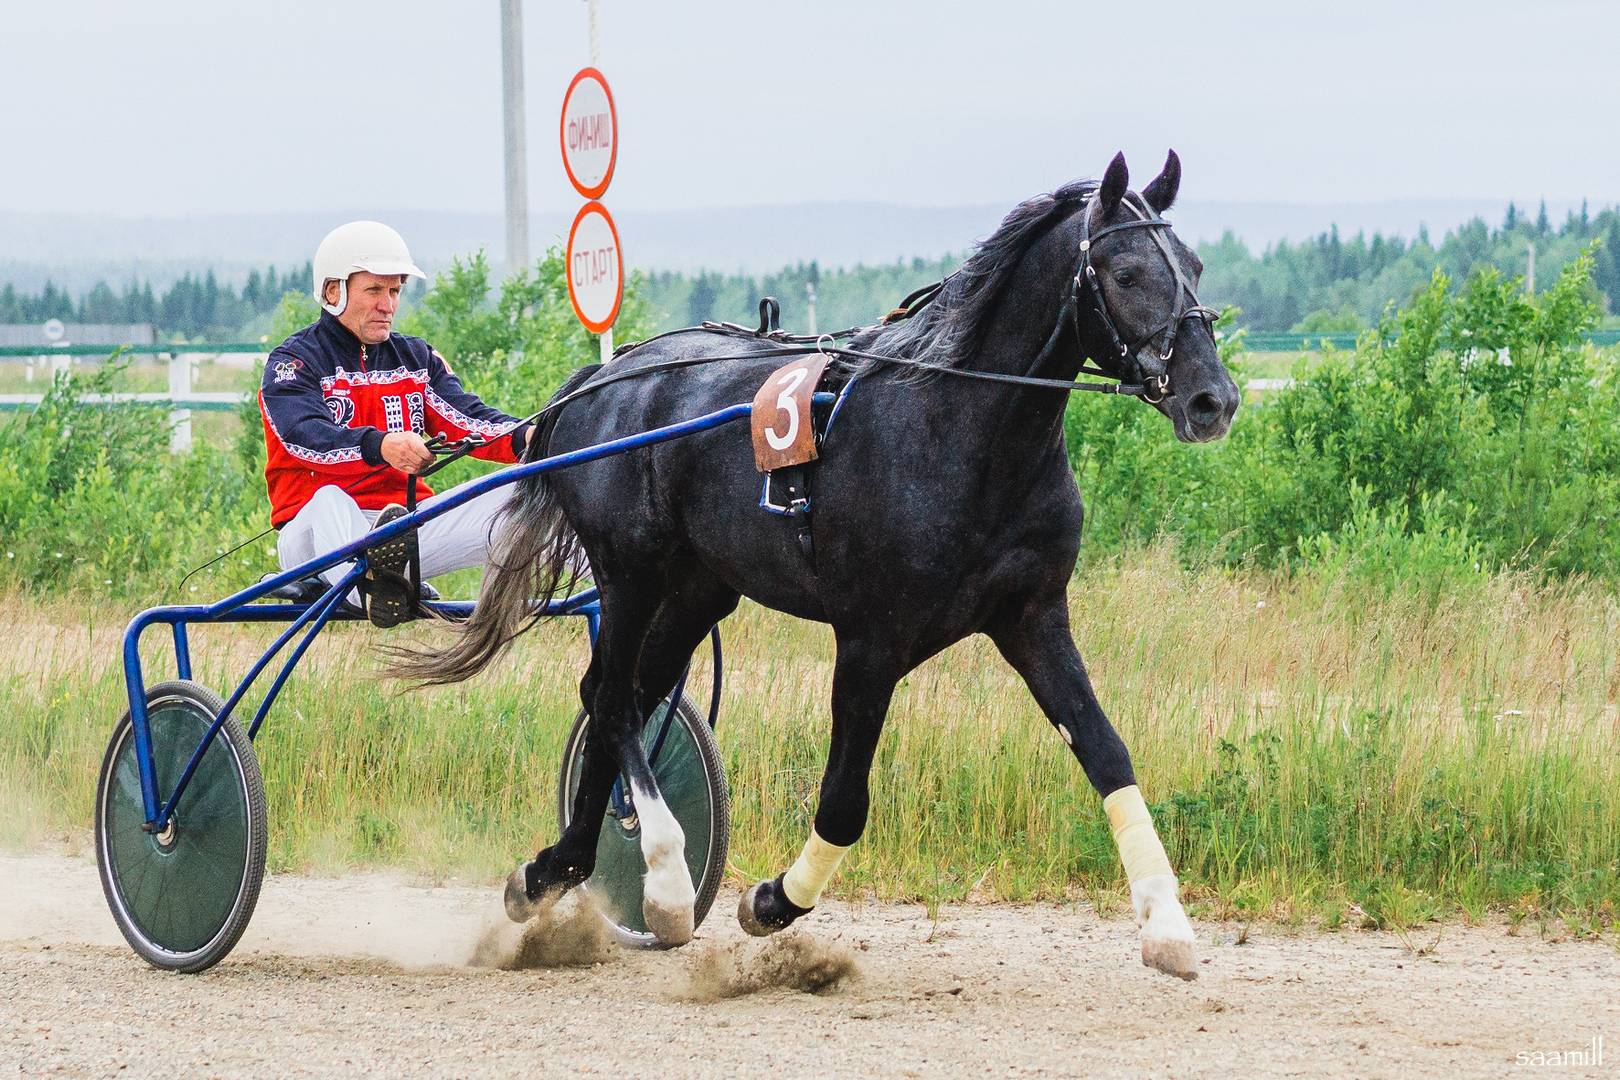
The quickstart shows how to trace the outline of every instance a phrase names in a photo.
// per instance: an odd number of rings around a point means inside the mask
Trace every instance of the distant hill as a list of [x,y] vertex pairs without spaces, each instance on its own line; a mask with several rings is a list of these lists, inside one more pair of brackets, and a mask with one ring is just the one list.
[[[910,207],[871,203],[815,203],[780,206],[663,211],[615,211],[629,264],[642,269],[760,273],[815,259],[826,269],[964,252],[993,229],[1010,206]],[[0,213],[0,281],[35,291],[49,278],[75,295],[88,290],[100,278],[115,285],[136,276],[160,288],[184,274],[214,269],[225,280],[241,280],[252,267],[303,265],[326,229],[364,213],[342,210],[322,213],[210,215],[182,218],[120,218],[85,215]],[[1422,225],[1437,237],[1477,215],[1497,225],[1508,200],[1427,200],[1333,204],[1202,202],[1190,199],[1170,213],[1182,237],[1195,244],[1232,232],[1256,253],[1282,239],[1303,240],[1336,225],[1346,238],[1362,231],[1413,237]],[[377,213],[404,232],[420,262],[431,271],[455,255],[485,248],[498,260],[504,247],[501,216],[419,210]],[[563,214],[540,214],[532,219],[531,236],[536,247],[563,237],[570,219]],[[1549,212],[1556,223],[1574,206],[1549,202]]]

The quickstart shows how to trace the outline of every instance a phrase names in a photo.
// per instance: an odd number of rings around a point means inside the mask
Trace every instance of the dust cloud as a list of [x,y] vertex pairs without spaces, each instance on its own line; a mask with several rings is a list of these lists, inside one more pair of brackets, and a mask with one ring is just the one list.
[[829,991],[859,975],[859,966],[852,950],[837,941],[823,941],[801,931],[792,931],[759,942],[753,939],[708,947],[700,952],[685,972],[676,976],[668,996],[680,1001],[711,1002],[782,988],[814,993]]
[[590,966],[611,961],[617,952],[616,942],[606,921],[585,891],[576,888],[524,924],[514,924],[500,915],[493,916],[480,938],[468,962],[469,966],[512,971]]

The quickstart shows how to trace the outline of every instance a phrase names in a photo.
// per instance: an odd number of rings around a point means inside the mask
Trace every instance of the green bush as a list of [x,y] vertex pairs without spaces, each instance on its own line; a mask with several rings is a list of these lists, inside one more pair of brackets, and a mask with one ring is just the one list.
[[81,589],[119,594],[176,570],[180,553],[193,551],[244,523],[225,453],[206,447],[178,459],[168,453],[168,420],[162,408],[134,405],[112,407],[84,403],[85,396],[113,393],[127,365],[115,355],[86,374],[60,374],[35,410],[15,414],[0,431],[0,544],[4,549],[0,580],[37,590]]
[[[1177,535],[1188,554],[1278,565],[1327,558],[1420,568],[1431,563],[1438,549],[1493,569],[1512,565],[1611,576],[1620,571],[1620,384],[1615,357],[1583,344],[1583,334],[1596,320],[1590,251],[1571,263],[1548,292],[1529,299],[1518,282],[1486,268],[1455,292],[1440,272],[1406,309],[1390,313],[1351,350],[1326,352],[1311,369],[1298,368],[1291,388],[1243,404],[1228,439],[1208,446],[1180,447],[1163,419],[1133,400],[1075,401],[1067,426],[1071,455],[1089,501],[1088,543],[1110,551],[1166,531]],[[1396,559],[1391,544],[1416,543],[1425,553]],[[1344,554],[1347,546],[1371,545],[1365,556]]]
[[[1620,575],[1620,383],[1615,356],[1581,343],[1594,315],[1590,252],[1574,261],[1546,293],[1528,299],[1517,282],[1485,269],[1455,291],[1439,273],[1405,310],[1390,313],[1351,350],[1326,353],[1288,389],[1244,403],[1227,440],[1197,447],[1178,444],[1163,417],[1132,399],[1075,394],[1064,421],[1071,458],[1088,500],[1086,551],[1108,555],[1173,534],[1189,559],[1333,568],[1384,588],[1407,581],[1450,583],[1505,567],[1526,566],[1560,574]],[[111,392],[121,369],[116,362],[56,382],[39,409],[14,415],[0,427],[0,586],[172,597],[183,574],[265,527],[263,436],[255,404],[245,405],[237,443],[225,449],[200,440],[189,456],[168,456],[166,418],[157,408],[87,406],[84,395]],[[597,340],[578,325],[568,304],[562,255],[554,248],[533,268],[496,287],[482,254],[457,263],[439,277],[400,325],[434,342],[469,386],[498,406],[520,415],[539,408],[570,369],[598,358]],[[203,596],[245,583],[270,563],[267,545],[234,556],[195,579]],[[632,278],[617,332],[625,341],[649,331],[652,323]],[[275,332],[283,336],[315,317],[311,300],[293,296],[277,311]],[[1220,324],[1222,356],[1236,366],[1241,345],[1229,311]],[[468,460],[445,473],[440,489],[490,467]]]
[[[243,404],[235,444],[224,448],[199,439],[187,455],[169,455],[167,414],[161,407],[92,405],[85,397],[114,392],[125,366],[114,356],[110,362],[58,378],[38,408],[14,414],[0,426],[0,587],[42,592],[79,590],[151,600],[181,598],[181,579],[268,526],[263,431],[256,401]],[[448,358],[465,384],[496,406],[521,416],[540,408],[569,370],[598,358],[596,339],[581,328],[568,302],[562,253],[554,247],[534,266],[496,287],[481,253],[441,274],[400,328],[425,337]],[[268,536],[196,574],[183,595],[219,596],[249,583],[275,562]],[[279,340],[318,317],[313,299],[302,293],[285,296],[273,319],[273,340]],[[636,292],[641,280],[632,276],[616,330],[622,341],[647,332],[648,320]],[[435,485],[441,489],[493,466],[468,460],[449,469]]]

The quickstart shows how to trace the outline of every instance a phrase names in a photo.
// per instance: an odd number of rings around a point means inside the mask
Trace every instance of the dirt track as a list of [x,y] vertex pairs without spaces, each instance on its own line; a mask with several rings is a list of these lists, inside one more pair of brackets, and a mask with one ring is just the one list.
[[[150,969],[127,950],[105,911],[92,863],[81,858],[0,858],[0,1069],[31,1073],[265,1075],[383,1072],[401,1074],[829,1075],[1490,1076],[1542,1070],[1515,1064],[1519,1051],[1576,1051],[1604,1035],[1604,1064],[1556,1068],[1557,1075],[1613,1075],[1620,1058],[1620,955],[1609,943],[1549,943],[1496,928],[1446,927],[1432,955],[1418,956],[1393,935],[1356,932],[1295,936],[1259,927],[1239,946],[1233,927],[1199,925],[1203,976],[1189,985],[1146,970],[1136,961],[1134,927],[1081,908],[975,906],[946,909],[936,925],[919,907],[825,904],[802,934],[764,943],[742,937],[725,893],[692,946],[671,953],[625,953],[606,948],[583,913],[564,928],[562,955],[606,958],[583,967],[497,970],[466,965],[477,947],[512,962],[517,931],[505,929],[495,888],[415,887],[379,874],[331,880],[281,876],[268,880],[253,925],[230,959],[204,976],[169,976]],[[531,940],[526,959],[557,948]],[[1435,929],[1413,937],[1428,946]]]

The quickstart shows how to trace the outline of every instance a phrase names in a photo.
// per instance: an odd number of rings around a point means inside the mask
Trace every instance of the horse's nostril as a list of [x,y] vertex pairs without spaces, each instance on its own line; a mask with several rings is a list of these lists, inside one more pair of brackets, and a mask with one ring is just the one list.
[[1216,395],[1207,391],[1198,394],[1192,398],[1187,409],[1188,418],[1196,423],[1205,424],[1212,423],[1220,417],[1222,410],[1220,401]]

